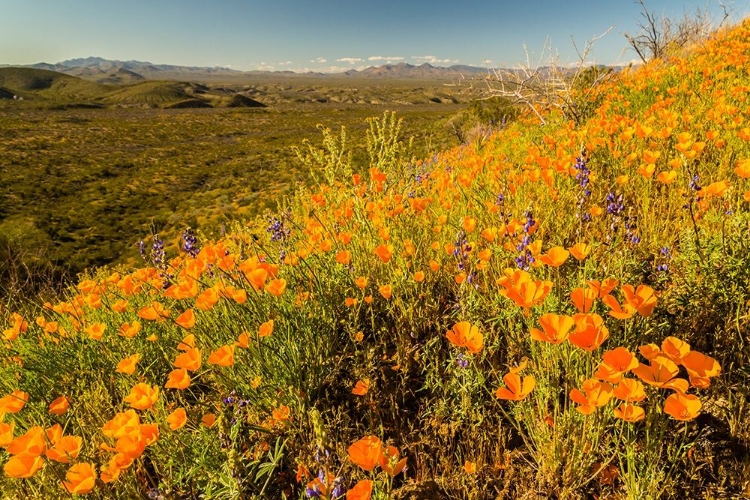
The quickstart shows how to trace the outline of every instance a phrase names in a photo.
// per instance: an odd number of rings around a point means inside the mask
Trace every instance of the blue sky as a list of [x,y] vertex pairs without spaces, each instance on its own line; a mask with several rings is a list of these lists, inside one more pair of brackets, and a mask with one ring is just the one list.
[[[401,62],[442,65],[461,64],[493,66],[513,66],[525,59],[524,45],[538,59],[548,39],[563,63],[577,61],[571,35],[579,46],[613,26],[611,33],[596,42],[590,59],[603,64],[626,63],[636,57],[632,52],[622,52],[626,45],[622,32],[635,32],[641,8],[632,0],[554,0],[432,1],[386,0],[365,2],[353,0],[212,0],[0,0],[0,64],[28,64],[91,56],[123,60],[135,59],[158,63],[198,66],[223,66],[243,70],[313,70],[332,71]],[[699,7],[708,9],[716,20],[721,18],[718,0],[647,0],[647,5],[656,12],[678,17]],[[750,0],[723,0],[738,19],[750,13]]]

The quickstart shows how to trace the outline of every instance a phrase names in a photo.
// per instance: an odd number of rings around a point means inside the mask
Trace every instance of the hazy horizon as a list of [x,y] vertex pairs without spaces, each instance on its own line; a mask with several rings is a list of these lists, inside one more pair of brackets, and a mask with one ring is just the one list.
[[[125,61],[133,60],[182,66],[222,67],[240,70],[336,72],[402,62],[418,65],[426,62],[436,66],[467,65],[483,67],[513,67],[527,58],[524,46],[535,63],[546,46],[551,46],[563,64],[576,62],[587,41],[612,29],[610,33],[597,41],[587,60],[601,65],[626,64],[637,57],[627,47],[623,32],[636,32],[641,10],[636,2],[605,3],[591,0],[564,3],[551,0],[539,0],[535,2],[479,1],[459,8],[445,0],[402,2],[386,0],[378,5],[329,0],[312,4],[299,0],[269,3],[254,1],[224,0],[207,6],[194,0],[182,1],[168,0],[155,4],[141,0],[124,4],[110,0],[74,0],[64,5],[35,0],[12,4],[7,0],[0,0],[6,14],[0,20],[0,65],[26,65],[44,62],[52,64],[66,60],[91,57]],[[646,3],[651,11],[678,19],[698,8],[707,9],[715,20],[722,19],[719,2],[653,0]],[[737,20],[750,9],[750,0],[731,0],[725,3]]]

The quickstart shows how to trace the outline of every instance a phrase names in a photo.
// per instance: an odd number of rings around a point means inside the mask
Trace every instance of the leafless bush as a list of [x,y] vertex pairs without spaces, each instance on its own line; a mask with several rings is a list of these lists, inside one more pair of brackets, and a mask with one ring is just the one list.
[[579,60],[571,65],[560,64],[558,55],[547,41],[537,62],[532,62],[528,49],[524,46],[527,57],[524,63],[513,69],[497,69],[487,82],[488,88],[485,94],[489,98],[499,96],[508,99],[513,103],[523,105],[532,111],[542,124],[546,124],[545,111],[554,108],[560,109],[566,117],[579,123],[586,118],[588,97],[594,88],[610,76],[610,71],[592,64],[589,59],[594,43],[599,39],[611,32],[612,26],[605,33],[587,41],[582,51],[573,41]]
[[29,249],[9,239],[4,235],[0,234],[0,303],[15,304],[27,298],[32,298],[42,296],[51,296],[62,290],[66,281],[67,275],[65,271],[55,267],[47,258],[43,249]]
[[639,30],[636,34],[625,33],[624,35],[629,44],[644,63],[652,59],[665,57],[671,51],[681,49],[704,40],[714,31],[726,22],[729,17],[729,12],[723,4],[719,3],[723,11],[723,20],[719,23],[715,23],[711,18],[707,10],[698,8],[694,14],[686,13],[682,19],[676,20],[668,18],[663,14],[659,16],[648,9],[644,0],[637,0],[641,7],[641,20],[638,24]]

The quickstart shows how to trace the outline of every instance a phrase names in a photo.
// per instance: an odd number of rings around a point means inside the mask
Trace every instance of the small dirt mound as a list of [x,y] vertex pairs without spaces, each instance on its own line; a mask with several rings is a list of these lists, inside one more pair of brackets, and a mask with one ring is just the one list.
[[175,109],[198,108],[211,108],[212,106],[204,101],[197,99],[189,99],[181,101],[164,106],[165,109]]
[[244,107],[266,107],[266,105],[262,103],[243,95],[239,94],[235,94],[229,98],[225,101],[225,107],[233,108]]

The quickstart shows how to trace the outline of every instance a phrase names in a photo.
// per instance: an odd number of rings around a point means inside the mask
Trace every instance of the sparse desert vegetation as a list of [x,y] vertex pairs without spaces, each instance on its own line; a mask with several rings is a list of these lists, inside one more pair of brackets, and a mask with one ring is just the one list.
[[[137,242],[158,232],[173,251],[175,241],[186,227],[216,235],[229,221],[246,219],[276,206],[295,191],[298,181],[307,182],[309,174],[292,151],[305,140],[318,140],[318,124],[336,130],[346,127],[354,160],[366,162],[365,140],[366,120],[391,109],[404,119],[404,136],[413,137],[413,155],[419,158],[459,142],[449,121],[462,114],[472,99],[472,94],[449,98],[441,83],[324,81],[288,80],[247,83],[232,88],[222,85],[152,81],[120,86],[105,86],[48,71],[0,68],[0,85],[10,89],[9,94],[25,94],[24,101],[0,100],[0,139],[4,145],[0,173],[5,190],[0,198],[0,246],[8,257],[0,279],[5,289],[16,290],[35,274],[75,276],[87,268],[124,262],[132,265],[139,260]],[[473,128],[473,118],[463,119],[463,128]],[[46,284],[35,280],[32,289]],[[430,99],[443,99],[445,103],[436,104]]]

